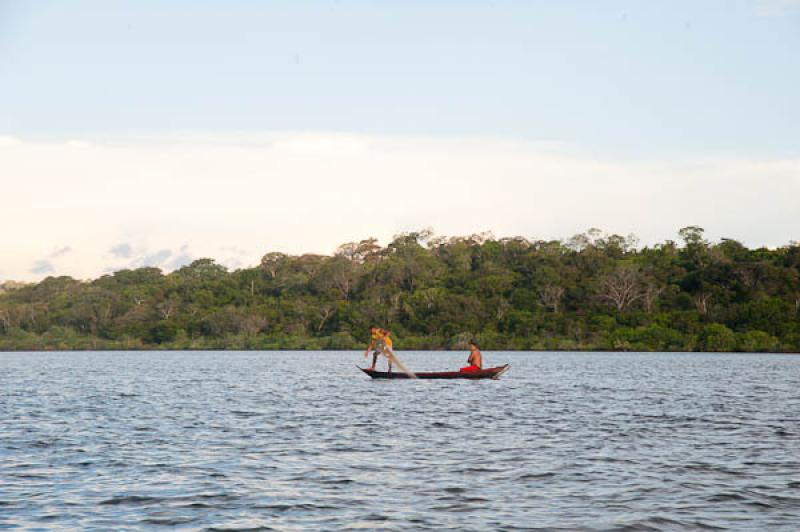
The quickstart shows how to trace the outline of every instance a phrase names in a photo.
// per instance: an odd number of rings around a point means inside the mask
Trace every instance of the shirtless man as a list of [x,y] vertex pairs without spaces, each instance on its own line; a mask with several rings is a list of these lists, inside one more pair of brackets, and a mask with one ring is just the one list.
[[469,365],[460,369],[460,372],[474,372],[482,370],[482,355],[475,340],[469,343],[470,350],[470,354],[468,357],[467,362]]

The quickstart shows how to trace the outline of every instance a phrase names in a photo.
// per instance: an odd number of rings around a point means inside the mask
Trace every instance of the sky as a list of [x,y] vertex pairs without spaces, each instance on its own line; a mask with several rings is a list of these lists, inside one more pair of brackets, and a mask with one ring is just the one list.
[[567,238],[594,226],[621,235],[636,234],[644,246],[676,238],[679,227],[701,225],[710,239],[734,238],[750,246],[782,246],[800,238],[800,0],[480,2],[372,2],[132,1],[20,2],[0,2],[0,280],[36,281],[53,274],[89,279],[122,268],[157,266],[168,271],[201,257],[212,257],[231,268],[253,266],[268,251],[332,253],[339,244],[374,236],[384,244],[399,232],[430,228],[443,236],[483,232],[536,239]]

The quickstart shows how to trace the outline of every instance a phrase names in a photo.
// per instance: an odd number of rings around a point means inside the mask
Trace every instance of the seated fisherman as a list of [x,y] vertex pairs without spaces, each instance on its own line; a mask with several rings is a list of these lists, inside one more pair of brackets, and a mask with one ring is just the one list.
[[482,355],[477,344],[474,340],[469,343],[470,350],[470,354],[467,360],[468,366],[460,368],[459,372],[476,372],[482,370]]

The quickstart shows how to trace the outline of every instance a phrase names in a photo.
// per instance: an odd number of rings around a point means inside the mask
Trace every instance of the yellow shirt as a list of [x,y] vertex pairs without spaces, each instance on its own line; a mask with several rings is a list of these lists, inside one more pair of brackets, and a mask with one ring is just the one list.
[[371,333],[371,340],[372,340],[371,344],[373,349],[378,352],[382,351],[385,345],[384,341],[385,339],[383,335],[380,330],[375,330],[377,331]]

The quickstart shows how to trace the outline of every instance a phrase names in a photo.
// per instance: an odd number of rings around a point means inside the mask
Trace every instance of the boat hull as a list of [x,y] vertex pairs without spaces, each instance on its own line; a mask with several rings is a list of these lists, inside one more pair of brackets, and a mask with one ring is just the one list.
[[[496,379],[509,368],[509,364],[497,367],[484,369],[479,371],[471,372],[461,372],[457,371],[443,372],[419,372],[415,374],[418,379],[465,379],[469,380],[488,379]],[[362,368],[358,368],[374,379],[409,379],[410,377],[401,371],[385,372]]]

